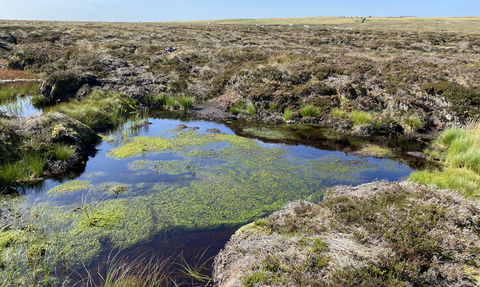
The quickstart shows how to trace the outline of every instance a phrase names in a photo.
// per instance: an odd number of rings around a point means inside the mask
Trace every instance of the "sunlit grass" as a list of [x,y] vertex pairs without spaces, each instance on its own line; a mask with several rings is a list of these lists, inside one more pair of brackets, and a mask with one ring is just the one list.
[[359,125],[372,123],[372,116],[368,112],[353,110],[350,114],[350,116],[354,124],[355,125]]
[[0,84],[0,104],[2,104],[16,100],[17,96],[31,95],[35,95],[39,94],[39,88],[42,83],[34,82],[23,82],[25,83],[5,84]]
[[332,117],[335,117],[344,119],[348,117],[348,113],[338,108],[334,108],[332,109],[331,109],[330,113]]
[[68,161],[76,150],[76,147],[62,143],[57,143],[54,145],[53,154],[57,160]]
[[39,177],[42,176],[47,158],[44,156],[31,153],[29,153],[25,155],[25,160],[27,163],[31,171],[35,177]]
[[185,110],[190,109],[193,107],[195,100],[195,98],[193,97],[179,97],[177,100],[178,103],[181,108]]
[[136,101],[134,100],[122,98],[120,94],[100,91],[94,91],[80,101],[77,100],[73,100],[67,103],[63,103],[47,108],[46,111],[55,111],[63,113],[71,117],[76,119],[97,131],[102,131],[117,126],[122,123],[129,114],[136,109]]
[[292,115],[292,111],[290,109],[286,109],[284,112],[284,115],[283,116],[285,121],[287,121],[291,119]]
[[315,106],[311,105],[308,105],[304,106],[301,113],[302,115],[302,117],[316,117],[319,113],[318,109]]
[[433,151],[434,157],[439,158],[445,163],[446,167],[443,171],[430,172],[426,171],[418,172],[411,175],[409,179],[425,184],[434,184],[442,188],[450,188],[458,191],[465,196],[476,197],[480,195],[480,126],[478,124],[467,130],[459,129],[451,129],[447,130],[434,142],[434,146],[442,152]]

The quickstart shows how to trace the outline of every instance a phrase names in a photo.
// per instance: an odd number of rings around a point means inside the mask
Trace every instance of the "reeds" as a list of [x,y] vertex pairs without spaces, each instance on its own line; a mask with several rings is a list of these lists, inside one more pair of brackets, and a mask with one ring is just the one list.
[[[108,256],[106,268],[103,272],[99,267],[96,275],[87,270],[87,277],[82,286],[87,287],[135,287],[158,286],[169,286],[170,279],[169,278],[171,272],[169,270],[171,263],[169,263],[169,258],[165,259],[158,259],[153,256],[148,260],[139,256],[131,262],[128,262],[128,257],[122,255],[121,257],[119,252],[112,256],[112,251]],[[96,281],[94,277],[99,277]]]

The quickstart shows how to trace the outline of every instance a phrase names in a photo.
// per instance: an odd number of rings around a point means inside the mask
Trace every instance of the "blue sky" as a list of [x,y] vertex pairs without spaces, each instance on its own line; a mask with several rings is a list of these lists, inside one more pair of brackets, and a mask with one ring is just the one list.
[[238,1],[202,0],[0,0],[0,19],[51,20],[96,21],[137,21],[141,22],[160,21],[189,20],[236,18],[302,17],[309,16],[422,16],[426,17],[441,16],[480,16],[480,0],[390,0],[346,0],[340,1],[328,0],[244,0]]

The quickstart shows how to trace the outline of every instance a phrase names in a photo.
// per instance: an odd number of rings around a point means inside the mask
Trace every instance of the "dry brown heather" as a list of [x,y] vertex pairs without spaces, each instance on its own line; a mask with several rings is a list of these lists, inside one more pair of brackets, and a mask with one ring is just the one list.
[[234,286],[478,286],[480,278],[479,266],[480,254],[479,224],[480,204],[476,201],[468,200],[449,190],[438,190],[422,187],[410,182],[393,183],[377,182],[354,187],[340,186],[327,191],[324,200],[317,204],[302,201],[291,203],[267,218],[258,220],[239,229],[215,259],[214,278],[216,285],[221,287]]
[[[479,113],[480,25],[480,18],[368,18],[362,25],[361,18],[307,18],[226,20],[170,23],[33,22],[29,21],[0,21],[0,39],[3,43],[0,49],[0,61],[8,61],[8,68],[32,72],[55,83],[72,78],[72,74],[94,73],[99,80],[76,81],[87,86],[122,92],[126,96],[146,103],[149,95],[186,96],[196,97],[196,105],[215,99],[216,106],[227,112],[230,106],[236,105],[234,113],[237,117],[260,120],[271,123],[283,122],[286,109],[293,111],[289,119],[298,122],[327,123],[340,131],[361,134],[402,132],[427,132],[442,129],[446,126],[462,126]],[[355,128],[355,120],[349,114],[353,109],[371,113],[372,119]],[[332,108],[337,108],[346,113],[342,118],[331,115]],[[175,46],[179,50],[167,54],[163,49]],[[89,89],[85,86],[76,97],[81,98]],[[301,113],[307,105],[312,113]],[[60,74],[65,71],[70,72],[66,78]],[[16,37],[16,43],[11,39],[9,35]],[[69,90],[68,94],[75,95],[75,91]]]

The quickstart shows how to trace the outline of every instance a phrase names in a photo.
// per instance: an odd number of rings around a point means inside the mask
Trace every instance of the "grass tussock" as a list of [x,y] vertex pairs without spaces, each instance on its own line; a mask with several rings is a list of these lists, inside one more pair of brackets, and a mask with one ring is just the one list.
[[369,124],[372,123],[372,117],[370,113],[362,111],[353,110],[350,114],[350,117],[355,125]]
[[35,177],[39,177],[43,174],[45,165],[47,160],[47,157],[42,155],[38,155],[33,153],[28,153],[25,158],[25,160],[27,163],[31,171]]
[[411,116],[403,120],[403,122],[405,127],[405,129],[410,131],[415,132],[423,128],[424,124],[420,118],[413,116]]
[[439,158],[447,166],[441,171],[433,171],[435,172],[424,171],[413,173],[410,177],[411,180],[424,184],[434,184],[442,188],[450,188],[458,191],[462,194],[469,197],[480,197],[480,125],[476,124],[469,129],[450,129],[445,131],[433,144],[434,150],[428,152],[435,158]]
[[348,113],[338,108],[334,108],[332,109],[331,109],[330,113],[332,117],[335,117],[344,119],[348,118]]
[[99,91],[101,90],[95,90],[81,100],[72,100],[69,102],[60,104],[47,108],[46,111],[56,111],[67,115],[78,120],[96,131],[104,131],[110,128],[116,127],[124,121],[128,115],[137,109],[137,104],[136,100],[123,98],[121,94]]
[[302,117],[316,117],[319,113],[319,109],[312,105],[307,105],[303,107],[301,111]]
[[0,84],[0,104],[8,103],[15,100],[19,96],[24,96],[28,95],[30,96],[34,96],[39,94],[39,88],[41,84],[36,82],[24,82],[26,83],[4,84]]
[[54,145],[53,152],[54,157],[58,160],[64,161],[68,161],[74,153],[76,150],[76,148],[77,147],[62,143],[58,143]]

